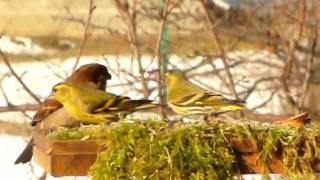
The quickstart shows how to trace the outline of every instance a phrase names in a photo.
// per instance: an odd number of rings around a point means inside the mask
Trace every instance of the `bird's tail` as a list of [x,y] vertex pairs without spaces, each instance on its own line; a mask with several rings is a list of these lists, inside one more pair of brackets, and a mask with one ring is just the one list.
[[28,143],[22,152],[19,156],[14,163],[14,164],[25,163],[29,162],[31,160],[33,153],[33,145],[34,147],[33,137]]
[[154,102],[151,100],[133,100],[132,103],[135,104],[136,108],[136,110],[144,110],[158,107],[158,105],[151,102]]
[[228,101],[227,103],[228,105],[222,109],[227,110],[232,110],[230,111],[235,110],[241,110],[245,108],[245,104],[246,102],[242,100],[226,100]]

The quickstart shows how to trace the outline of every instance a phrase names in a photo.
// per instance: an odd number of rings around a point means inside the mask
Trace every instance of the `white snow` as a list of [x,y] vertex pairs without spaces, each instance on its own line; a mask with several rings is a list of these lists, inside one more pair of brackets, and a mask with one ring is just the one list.
[[[14,162],[17,157],[22,149],[23,149],[27,141],[23,140],[25,139],[20,137],[14,136],[4,135],[0,135],[0,139],[1,149],[0,147],[1,160],[0,167],[1,171],[0,175],[0,179],[20,180],[29,179],[37,179],[33,175],[30,165],[14,165]],[[41,168],[35,165],[34,170],[33,168],[34,172],[38,175],[41,174]]]
[[7,36],[3,35],[1,36],[0,34],[0,49],[4,52],[9,54],[13,54],[17,55],[19,54],[36,55],[43,54],[45,51],[42,47],[34,43],[33,43],[31,39],[26,37],[17,37],[13,39]]

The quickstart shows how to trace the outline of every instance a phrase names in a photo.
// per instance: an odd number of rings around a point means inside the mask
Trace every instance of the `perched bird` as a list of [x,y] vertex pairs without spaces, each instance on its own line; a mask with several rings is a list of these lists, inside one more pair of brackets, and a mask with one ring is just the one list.
[[55,97],[64,107],[73,118],[81,122],[86,123],[107,123],[118,120],[120,117],[124,117],[128,114],[132,113],[139,110],[152,108],[157,106],[150,100],[145,99],[141,100],[131,100],[130,98],[123,96],[118,96],[101,90],[74,84],[70,83],[61,83],[53,87],[53,93]]
[[[104,90],[106,89],[106,81],[111,79],[111,76],[107,69],[104,65],[93,63],[84,65],[75,71],[71,76],[67,78],[64,82],[67,82],[83,86],[88,87]],[[39,124],[42,129],[46,129],[56,127],[63,125],[68,122],[62,122],[62,124],[55,122],[52,123],[48,121],[47,117],[58,110],[62,109],[62,112],[58,112],[58,115],[64,115],[65,109],[62,108],[62,104],[58,101],[56,99],[51,93],[45,100],[35,114],[31,123],[32,126]],[[44,121],[42,120],[47,119]]]
[[[37,111],[33,118],[33,121],[31,122],[31,126],[36,126],[42,129],[48,129],[55,128],[61,126],[67,126],[72,125],[75,121],[69,114],[59,101],[58,102],[55,98],[51,93],[44,101]],[[82,86],[87,86],[93,88],[104,90],[106,89],[106,81],[112,78],[110,74],[105,66],[100,64],[93,63],[91,64],[83,65],[74,72],[71,76],[67,78],[64,82],[67,82],[81,85]],[[28,162],[31,160],[33,152],[32,153],[33,147],[33,137],[27,145],[23,151],[19,156],[15,162],[15,164]]]
[[168,92],[168,101],[169,105],[177,114],[186,115],[213,115],[213,114],[227,111],[240,110],[244,108],[244,101],[240,100],[232,100],[228,99],[217,93],[210,92],[194,84],[187,80],[184,74],[180,71],[173,70],[166,73],[166,77]]

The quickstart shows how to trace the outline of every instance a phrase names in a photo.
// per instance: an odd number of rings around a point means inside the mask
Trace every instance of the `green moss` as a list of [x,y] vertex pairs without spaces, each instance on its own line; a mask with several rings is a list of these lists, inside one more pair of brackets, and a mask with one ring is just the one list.
[[114,143],[108,150],[100,154],[95,164],[91,169],[91,173],[94,179],[107,179],[111,177],[129,179],[132,177],[139,179],[168,179],[172,178],[187,179],[202,179],[207,176],[210,179],[225,178],[232,175],[233,156],[230,152],[231,147],[225,146],[223,135],[217,126],[209,130],[216,132],[206,137],[208,129],[204,126],[186,126],[179,124],[170,127],[166,124],[154,121],[141,122],[137,122],[129,124],[121,124],[109,130],[110,137]]
[[70,140],[89,139],[96,139],[100,140],[107,139],[108,137],[106,132],[108,131],[108,127],[103,125],[88,125],[86,126],[82,126],[77,128],[73,128],[71,129],[62,127],[57,129],[57,130],[47,135],[47,137],[51,139],[62,140]]
[[60,129],[48,136],[52,138],[63,139],[107,139],[113,141],[106,151],[102,152],[98,157],[96,163],[90,168],[90,175],[95,179],[133,179],[178,179],[225,179],[229,178],[235,174],[239,173],[236,160],[236,155],[237,149],[232,144],[231,139],[241,140],[245,139],[256,143],[258,152],[261,152],[261,161],[267,168],[273,154],[281,158],[284,165],[288,168],[290,176],[295,177],[312,173],[311,162],[320,155],[320,126],[315,125],[311,125],[299,128],[283,125],[273,125],[269,124],[241,122],[237,123],[230,123],[219,121],[209,125],[205,124],[167,123],[154,120],[142,121],[137,121],[128,122],[121,121],[108,126],[91,126],[72,129]]

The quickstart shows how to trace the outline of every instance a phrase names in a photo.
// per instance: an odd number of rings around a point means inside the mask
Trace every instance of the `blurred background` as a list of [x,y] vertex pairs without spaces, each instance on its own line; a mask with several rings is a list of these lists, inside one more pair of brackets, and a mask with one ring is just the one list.
[[[106,65],[113,77],[108,84],[108,91],[134,98],[146,97],[164,103],[166,91],[163,76],[168,69],[181,69],[195,83],[209,90],[215,91],[232,98],[246,100],[248,109],[244,113],[247,119],[262,121],[273,121],[283,117],[309,111],[314,123],[319,122],[320,100],[319,28],[320,12],[320,3],[316,0],[192,0],[72,0],[0,0],[0,48],[1,52],[0,63],[0,134],[1,171],[0,178],[21,179],[56,179],[45,175],[35,163],[23,165],[13,165],[14,161],[30,137],[31,129],[29,125],[35,110],[39,104],[51,91],[51,87],[71,74],[73,68],[87,63],[98,63]],[[75,179],[75,177],[64,178],[59,179]]]

